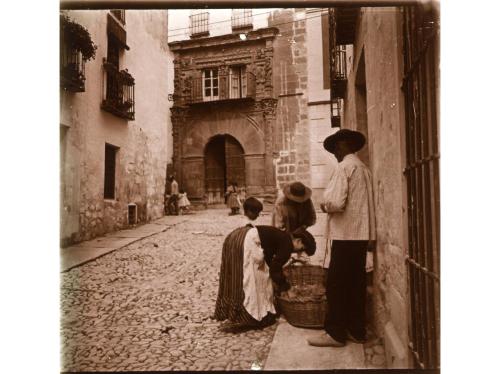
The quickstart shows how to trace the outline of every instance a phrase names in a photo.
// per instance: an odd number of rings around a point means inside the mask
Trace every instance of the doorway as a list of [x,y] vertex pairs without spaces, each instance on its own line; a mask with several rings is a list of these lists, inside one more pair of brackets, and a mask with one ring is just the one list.
[[225,192],[232,181],[236,182],[240,188],[245,186],[245,167],[244,152],[243,148],[237,139],[227,134],[222,135],[217,135],[211,138],[206,145],[204,153],[205,159],[205,190],[208,204],[224,204],[225,200]]

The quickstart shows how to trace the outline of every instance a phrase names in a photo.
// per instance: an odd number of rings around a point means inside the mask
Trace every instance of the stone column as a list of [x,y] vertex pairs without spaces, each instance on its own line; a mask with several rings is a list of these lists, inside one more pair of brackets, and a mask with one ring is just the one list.
[[264,121],[265,143],[265,150],[266,150],[264,162],[265,168],[264,185],[266,194],[273,194],[276,192],[275,186],[276,186],[274,165],[273,158],[274,131],[273,130],[275,126],[276,118],[277,99],[271,98],[266,98],[261,101],[261,106],[263,111]]

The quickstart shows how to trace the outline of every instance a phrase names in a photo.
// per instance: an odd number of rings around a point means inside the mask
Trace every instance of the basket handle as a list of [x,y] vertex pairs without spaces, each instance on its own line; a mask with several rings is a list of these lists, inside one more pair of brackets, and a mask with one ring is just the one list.
[[295,263],[302,263],[300,264],[305,265],[308,263],[305,261],[300,259],[292,258],[291,258],[287,264],[285,266],[287,267],[293,265]]

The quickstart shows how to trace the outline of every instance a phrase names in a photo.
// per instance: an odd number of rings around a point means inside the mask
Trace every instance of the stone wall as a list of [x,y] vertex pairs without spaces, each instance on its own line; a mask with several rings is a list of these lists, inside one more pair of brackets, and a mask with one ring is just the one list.
[[345,105],[345,127],[356,129],[367,135],[367,146],[365,152],[360,152],[360,156],[369,166],[373,174],[373,178],[377,224],[377,246],[374,258],[374,319],[377,331],[386,341],[387,362],[390,367],[408,367],[408,310],[409,306],[405,260],[406,252],[405,183],[402,171],[404,167],[404,145],[403,141],[404,119],[404,101],[400,87],[402,80],[402,42],[401,38],[399,12],[396,8],[371,9],[363,7],[354,45],[354,62],[352,70],[349,75],[347,99]]
[[330,114],[330,101],[329,64],[325,64],[324,53],[328,54],[328,21],[326,9],[307,9],[306,32],[307,56],[307,85],[308,107],[309,147],[310,173],[313,203],[317,208],[322,200],[324,191],[337,164],[335,157],[323,148],[323,140],[336,130],[331,127]]
[[270,27],[276,25],[280,31],[274,42],[273,79],[274,92],[278,100],[274,144],[274,151],[277,156],[276,163],[276,174],[278,187],[295,180],[299,180],[310,186],[310,155],[309,142],[308,101],[307,54],[305,9],[285,9],[273,13],[269,20]]
[[[65,243],[90,239],[96,236],[128,226],[128,203],[137,204],[138,222],[144,222],[163,216],[167,157],[168,124],[169,120],[168,83],[167,36],[166,11],[127,11],[126,18],[127,43],[131,49],[120,54],[120,69],[126,68],[135,79],[135,121],[128,121],[101,110],[103,77],[102,62],[107,53],[106,18],[108,11],[69,11],[69,16],[89,30],[93,40],[98,46],[95,60],[86,63],[85,93],[71,93],[61,90],[61,121],[65,134],[61,144],[65,161],[62,185],[62,211],[67,213],[62,215],[61,239]],[[104,199],[104,152],[106,143],[119,147],[117,153],[115,183],[115,200]]]

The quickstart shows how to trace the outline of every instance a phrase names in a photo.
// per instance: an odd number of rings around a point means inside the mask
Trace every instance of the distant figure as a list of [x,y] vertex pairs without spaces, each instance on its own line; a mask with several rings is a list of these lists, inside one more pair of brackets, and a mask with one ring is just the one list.
[[172,174],[169,178],[171,190],[170,196],[167,203],[168,210],[168,214],[171,215],[178,215],[178,203],[179,191],[178,184],[173,175]]
[[181,188],[178,201],[178,205],[180,212],[180,214],[185,214],[189,212],[190,210],[190,202],[187,197],[187,193],[183,190]]
[[246,190],[245,186],[243,186],[239,189],[238,198],[238,202],[240,206],[240,209],[244,210],[243,209],[243,203],[246,199]]
[[237,182],[233,181],[232,181],[228,187],[226,193],[227,202],[227,206],[231,209],[229,215],[235,215],[239,213],[240,205],[239,201],[238,200],[238,194],[239,192]]
[[291,234],[301,227],[304,230],[316,223],[316,213],[312,202],[310,198],[312,193],[311,189],[300,182],[294,182],[284,186],[282,190],[283,194],[277,198],[274,208],[272,219],[272,225]]

